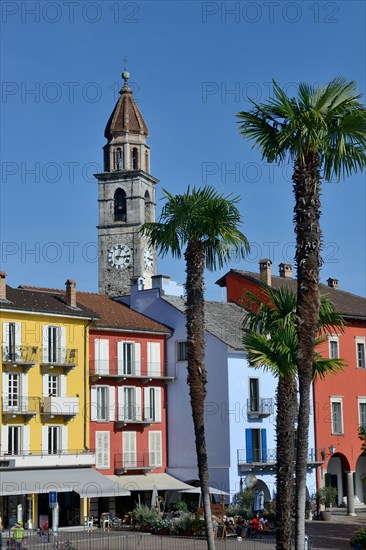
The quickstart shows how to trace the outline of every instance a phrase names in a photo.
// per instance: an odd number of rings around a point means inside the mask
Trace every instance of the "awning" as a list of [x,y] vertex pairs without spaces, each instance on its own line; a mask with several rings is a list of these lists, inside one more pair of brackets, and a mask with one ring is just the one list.
[[89,497],[126,496],[131,495],[129,491],[122,488],[120,484],[114,482],[109,478],[112,477],[101,474],[92,468],[68,468],[63,469],[23,470],[0,471],[0,495],[12,495],[42,493],[47,493],[51,491],[64,492],[75,491],[82,497]]
[[[179,492],[183,493],[187,493],[200,494],[201,492],[201,487],[192,487],[192,486],[188,489],[186,489]],[[210,494],[223,495],[230,495],[230,493],[211,487],[209,487],[209,492]]]
[[179,491],[191,488],[189,485],[165,473],[159,473],[161,474],[131,475],[116,476],[114,475],[106,476],[113,482],[117,482],[121,487],[123,489],[130,491],[152,491],[155,485],[158,491]]

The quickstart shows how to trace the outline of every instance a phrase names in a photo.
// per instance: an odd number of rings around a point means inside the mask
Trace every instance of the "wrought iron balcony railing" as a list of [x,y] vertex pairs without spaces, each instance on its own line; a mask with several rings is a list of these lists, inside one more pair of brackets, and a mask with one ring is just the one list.
[[150,470],[161,466],[161,457],[159,453],[145,453],[141,452],[135,453],[126,452],[124,453],[119,453],[115,454],[114,461],[114,467],[117,472],[132,470]]
[[90,361],[90,376],[94,378],[109,377],[111,378],[124,379],[136,378],[145,380],[154,379],[159,379],[167,381],[173,380],[174,378],[165,375],[166,369],[166,365],[158,362],[157,363],[149,362],[146,364],[141,365],[141,361],[129,361],[125,362],[116,357],[113,357],[108,360],[100,360],[94,359]]
[[249,416],[264,417],[269,416],[274,413],[274,398],[247,398],[247,413]]
[[61,367],[72,368],[78,365],[78,350],[74,348],[58,347],[60,348],[44,348],[42,351],[42,355],[41,364],[49,368],[54,366]]
[[[251,448],[247,449],[237,449],[238,465],[240,466],[256,464],[257,465],[275,465],[277,461],[276,453],[276,449],[262,449]],[[308,463],[315,463],[323,461],[321,449],[310,448],[308,451]],[[295,458],[295,448],[294,450],[294,460]]]
[[39,361],[39,348],[36,346],[30,346],[22,345],[10,346],[4,345],[6,346],[2,346],[2,357],[3,363],[8,364],[12,364],[18,366],[24,365],[27,366],[31,366],[35,364]]
[[24,396],[16,394],[3,394],[2,399],[2,411],[3,415],[15,416],[20,415],[27,415],[34,416],[40,412],[40,405],[41,401],[40,397],[28,396]]

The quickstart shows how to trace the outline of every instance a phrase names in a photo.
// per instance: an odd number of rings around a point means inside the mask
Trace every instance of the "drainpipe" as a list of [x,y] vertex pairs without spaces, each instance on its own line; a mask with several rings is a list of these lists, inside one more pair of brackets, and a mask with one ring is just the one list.
[[88,330],[90,326],[95,322],[93,317],[90,322],[85,326],[84,337],[84,402],[83,406],[84,412],[84,436],[83,445],[85,451],[89,450],[87,443],[87,429],[88,421],[87,400],[87,393],[89,378],[87,381],[87,362],[89,359],[89,354],[87,354],[87,347],[89,331]]

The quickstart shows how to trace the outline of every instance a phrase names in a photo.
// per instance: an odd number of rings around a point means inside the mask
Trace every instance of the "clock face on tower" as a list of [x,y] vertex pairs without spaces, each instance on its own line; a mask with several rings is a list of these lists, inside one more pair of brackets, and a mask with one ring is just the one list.
[[117,244],[108,250],[108,263],[113,267],[117,269],[124,269],[128,267],[131,262],[131,252],[128,246],[124,244]]
[[143,259],[144,257],[144,266],[146,270],[152,270],[154,260],[153,253],[150,247],[146,247],[144,250]]

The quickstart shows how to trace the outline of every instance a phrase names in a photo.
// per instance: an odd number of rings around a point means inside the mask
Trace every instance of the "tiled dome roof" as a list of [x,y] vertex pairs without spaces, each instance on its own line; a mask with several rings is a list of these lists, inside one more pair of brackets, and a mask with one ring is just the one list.
[[105,129],[105,135],[106,139],[110,140],[117,135],[120,135],[126,132],[138,134],[142,134],[148,137],[148,128],[137,106],[132,94],[132,90],[128,86],[127,81],[125,81],[125,85],[120,91],[121,96],[118,101],[109,119]]

